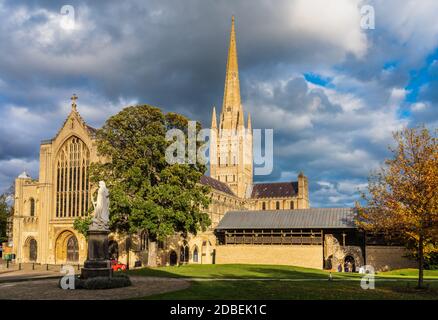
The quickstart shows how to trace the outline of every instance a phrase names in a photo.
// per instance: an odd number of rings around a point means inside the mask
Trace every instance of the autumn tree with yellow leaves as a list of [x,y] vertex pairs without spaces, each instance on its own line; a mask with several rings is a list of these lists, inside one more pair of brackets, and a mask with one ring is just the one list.
[[419,268],[418,287],[423,288],[423,275],[425,251],[436,248],[438,243],[438,147],[437,130],[431,133],[425,126],[415,128],[406,128],[394,134],[396,146],[390,148],[394,158],[387,159],[382,167],[370,176],[368,186],[368,192],[363,195],[366,202],[366,206],[358,208],[359,214],[358,222],[366,231],[374,233],[382,233],[389,236],[397,236],[403,239],[406,244],[413,244],[416,250]]

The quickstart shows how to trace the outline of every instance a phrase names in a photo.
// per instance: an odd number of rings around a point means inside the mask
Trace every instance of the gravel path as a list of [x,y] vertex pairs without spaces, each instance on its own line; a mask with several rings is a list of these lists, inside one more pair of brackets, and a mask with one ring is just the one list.
[[58,279],[51,279],[6,283],[0,284],[0,299],[23,300],[106,300],[138,298],[156,294],[185,289],[190,286],[190,281],[179,279],[168,279],[148,277],[139,277],[131,276],[132,286],[129,287],[103,290],[63,290],[58,287]]

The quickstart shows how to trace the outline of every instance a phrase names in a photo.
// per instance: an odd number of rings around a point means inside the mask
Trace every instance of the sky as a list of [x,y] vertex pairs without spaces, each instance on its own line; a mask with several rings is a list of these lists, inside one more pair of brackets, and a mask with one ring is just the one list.
[[[438,0],[382,0],[378,1],[340,0],[219,0],[79,1],[0,1],[0,192],[7,189],[24,169],[34,178],[38,177],[40,141],[54,137],[70,111],[70,97],[75,92],[78,96],[78,110],[89,125],[100,127],[107,118],[127,106],[142,103],[158,106],[167,112],[179,112],[209,127],[213,104],[221,109],[231,17],[235,14],[243,110],[251,112],[253,128],[272,128],[274,132],[274,169],[271,175],[254,177],[256,181],[292,181],[301,170],[309,177],[311,207],[339,207],[352,206],[366,186],[369,173],[379,167],[390,154],[388,150],[394,131],[423,124],[433,129],[438,127]],[[364,15],[361,10],[365,5],[373,7],[375,15],[375,29],[365,29],[360,25]],[[65,4],[74,8],[74,19],[69,21],[62,9]]]

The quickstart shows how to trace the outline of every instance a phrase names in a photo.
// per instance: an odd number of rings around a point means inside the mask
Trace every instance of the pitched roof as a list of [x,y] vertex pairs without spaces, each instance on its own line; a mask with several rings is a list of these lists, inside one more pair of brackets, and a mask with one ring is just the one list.
[[281,210],[271,211],[231,211],[226,213],[216,228],[220,230],[227,229],[288,229],[301,228],[305,229],[310,228],[330,228],[334,229],[343,228],[355,228],[355,211],[351,208],[313,208],[309,209]]
[[23,171],[18,177],[18,179],[31,179],[31,176],[25,171]]
[[207,185],[219,191],[235,196],[235,195],[228,185],[220,181],[208,176],[204,175],[203,175],[200,180],[201,184]]
[[281,182],[277,183],[264,183],[254,184],[252,190],[251,194],[251,198],[277,198],[292,197],[298,194],[298,182]]
[[99,130],[95,128],[87,124],[86,123],[86,127],[89,133],[94,137],[96,135],[97,131]]

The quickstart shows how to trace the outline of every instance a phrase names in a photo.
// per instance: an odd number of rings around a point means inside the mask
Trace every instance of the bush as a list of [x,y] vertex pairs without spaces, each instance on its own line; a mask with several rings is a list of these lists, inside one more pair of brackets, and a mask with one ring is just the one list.
[[425,266],[425,269],[428,270],[438,270],[438,265],[436,264],[432,264],[434,265],[429,265]]
[[103,289],[108,289],[126,287],[132,284],[129,278],[126,274],[115,274],[112,278],[106,277],[98,277],[86,279],[75,278],[75,288],[78,289],[96,290]]

